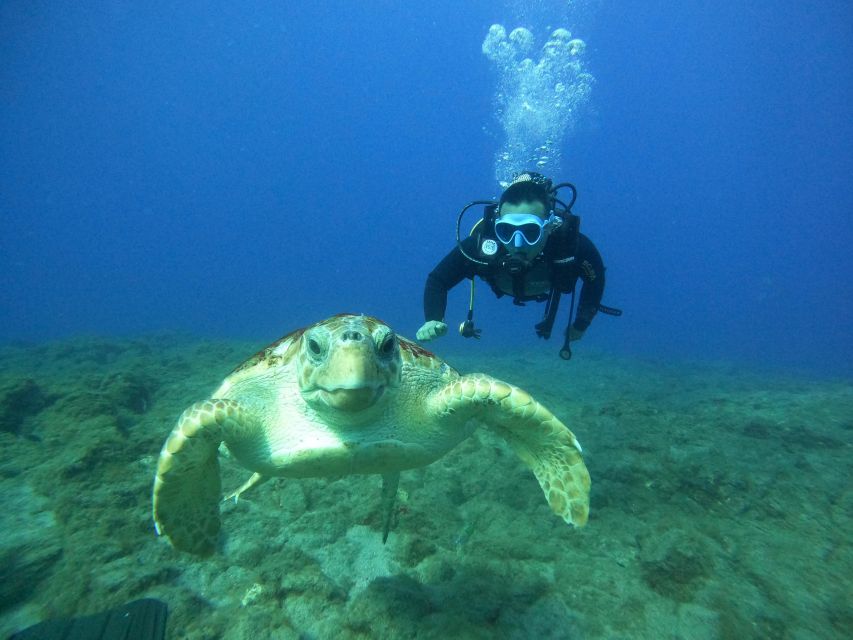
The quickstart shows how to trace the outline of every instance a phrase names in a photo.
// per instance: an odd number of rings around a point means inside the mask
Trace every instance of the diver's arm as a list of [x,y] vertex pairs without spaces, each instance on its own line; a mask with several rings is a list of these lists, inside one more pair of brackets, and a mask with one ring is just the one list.
[[578,263],[582,285],[577,313],[573,325],[575,329],[582,332],[586,330],[596,314],[603,295],[605,284],[605,270],[601,256],[597,249],[590,239],[584,235],[580,233],[578,253]]
[[[457,285],[464,278],[474,276],[473,264],[463,255],[457,245],[450,251],[432,271],[427,278],[424,293],[424,315],[426,321],[443,321],[446,309],[448,291]],[[471,252],[477,249],[472,237],[463,241],[466,251]]]

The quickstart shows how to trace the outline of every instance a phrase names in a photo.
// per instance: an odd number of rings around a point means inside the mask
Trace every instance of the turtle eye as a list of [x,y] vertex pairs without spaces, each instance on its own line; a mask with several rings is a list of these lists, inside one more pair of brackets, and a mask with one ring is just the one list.
[[322,353],[322,349],[319,342],[313,338],[309,338],[307,342],[308,348],[313,355],[318,356]]
[[382,341],[380,348],[380,353],[385,356],[389,356],[393,354],[396,344],[396,338],[394,334],[390,334]]

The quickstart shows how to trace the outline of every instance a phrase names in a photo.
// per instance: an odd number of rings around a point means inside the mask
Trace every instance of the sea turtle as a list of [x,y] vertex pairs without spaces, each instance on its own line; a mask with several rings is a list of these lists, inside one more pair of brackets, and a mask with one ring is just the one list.
[[239,365],[210,397],[185,409],[161,450],[153,488],[153,516],[158,534],[166,535],[177,549],[204,556],[214,552],[220,523],[221,484],[218,462],[218,448],[223,441],[235,459],[255,474],[237,493],[269,476],[316,477],[382,473],[386,538],[400,471],[432,464],[482,425],[503,437],[535,474],[553,511],[574,526],[584,526],[588,516],[590,479],[576,437],[560,420],[523,390],[482,373],[462,375],[416,343],[402,337],[377,318],[343,313],[289,334]]

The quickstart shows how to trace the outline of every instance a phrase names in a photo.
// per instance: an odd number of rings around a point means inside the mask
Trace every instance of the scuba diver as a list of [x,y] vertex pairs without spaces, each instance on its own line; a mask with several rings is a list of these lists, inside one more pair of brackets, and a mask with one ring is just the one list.
[[[428,341],[446,335],[447,325],[444,321],[448,292],[465,278],[471,279],[471,293],[468,317],[458,328],[463,336],[479,338],[480,332],[473,324],[474,277],[478,276],[488,283],[498,297],[510,295],[517,306],[529,301],[547,302],[544,318],[534,327],[538,336],[546,339],[550,337],[561,294],[572,293],[572,303],[560,358],[571,359],[570,343],[581,339],[598,311],[619,316],[622,311],[601,305],[605,282],[602,258],[591,240],[579,231],[580,219],[570,212],[577,195],[574,185],[565,182],[554,186],[551,180],[535,172],[524,172],[515,176],[498,201],[475,201],[463,208],[457,220],[457,246],[429,273],[424,290],[424,308],[425,322],[415,335],[419,341]],[[469,207],[484,205],[484,215],[467,238],[461,241],[459,230],[462,218]],[[582,282],[577,313],[573,319],[575,286],[579,277]],[[559,189],[570,188],[572,196],[567,205],[559,199]]]

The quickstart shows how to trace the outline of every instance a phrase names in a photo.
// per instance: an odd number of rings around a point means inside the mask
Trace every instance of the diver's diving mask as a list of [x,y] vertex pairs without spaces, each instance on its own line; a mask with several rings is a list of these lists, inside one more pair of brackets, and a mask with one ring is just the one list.
[[517,250],[523,250],[538,245],[548,233],[562,224],[562,219],[551,212],[548,218],[544,220],[535,214],[515,213],[504,214],[497,219],[494,226],[497,239],[510,251]]

